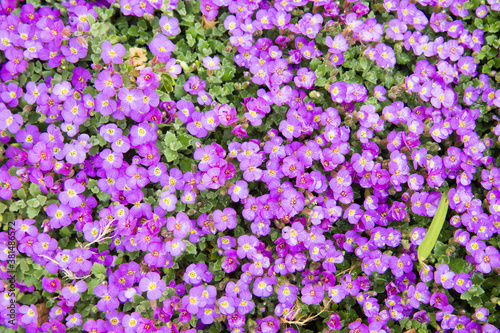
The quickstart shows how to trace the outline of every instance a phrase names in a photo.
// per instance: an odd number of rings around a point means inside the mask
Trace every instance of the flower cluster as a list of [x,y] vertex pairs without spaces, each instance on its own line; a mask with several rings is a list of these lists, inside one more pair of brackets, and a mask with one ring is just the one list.
[[[360,332],[387,332],[428,326],[455,332],[498,332],[497,281],[491,274],[500,270],[500,172],[496,158],[500,141],[500,89],[496,89],[498,57],[494,23],[500,10],[498,1],[488,0],[488,5],[458,0],[385,0],[380,3],[294,0],[201,0],[196,2],[171,0],[63,1],[64,11],[6,0],[0,4],[0,49],[5,56],[0,72],[0,139],[4,155],[0,161],[0,213],[14,221],[19,265],[27,281],[16,281],[17,295],[35,292],[34,296],[18,297],[16,321],[9,321],[9,310],[0,310],[0,323],[11,329],[23,328],[28,332],[191,332],[216,329],[234,332],[292,333],[315,324],[321,314],[325,321],[314,328]],[[417,251],[444,195],[448,195],[450,212],[432,256],[419,268]],[[11,246],[6,232],[0,233],[0,292],[3,306],[8,304],[12,286],[2,282],[10,278],[6,265]],[[111,18],[118,28],[105,24]]]

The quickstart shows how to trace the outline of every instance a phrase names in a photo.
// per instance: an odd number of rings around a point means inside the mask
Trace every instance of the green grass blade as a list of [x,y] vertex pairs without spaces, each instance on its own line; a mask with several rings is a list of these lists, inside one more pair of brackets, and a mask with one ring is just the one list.
[[446,217],[449,205],[448,191],[442,194],[438,208],[430,226],[427,231],[426,235],[423,240],[418,249],[418,258],[421,264],[425,266],[423,263],[431,253],[434,247],[441,230]]

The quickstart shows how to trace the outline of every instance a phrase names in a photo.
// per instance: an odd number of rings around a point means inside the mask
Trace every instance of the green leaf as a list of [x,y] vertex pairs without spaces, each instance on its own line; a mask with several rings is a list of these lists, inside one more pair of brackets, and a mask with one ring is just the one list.
[[27,272],[29,269],[28,263],[27,263],[25,259],[21,259],[20,262],[20,269]]
[[193,35],[188,34],[187,36],[186,34],[186,38],[187,42],[190,47],[193,47],[196,41],[195,40],[192,36]]
[[47,199],[46,197],[42,195],[39,195],[36,197],[42,207],[44,205]]
[[178,141],[181,143],[183,148],[186,148],[190,146],[191,145],[191,141],[193,138],[192,136],[185,134],[178,134],[177,137]]
[[139,30],[137,26],[134,25],[132,26],[128,29],[127,34],[133,37],[138,37],[139,35],[138,29]]
[[71,235],[71,231],[67,228],[69,227],[64,227],[60,229],[59,232],[62,237],[69,237]]
[[94,275],[101,274],[106,275],[106,269],[103,265],[98,263],[94,263],[92,267],[92,272]]
[[179,166],[181,170],[181,171],[186,172],[191,171],[192,164],[192,160],[188,158],[184,158],[180,161]]
[[28,207],[27,210],[27,214],[28,218],[32,219],[36,217],[39,213],[40,209],[40,207],[32,208],[34,207]]
[[196,246],[190,242],[186,241],[186,249],[187,253],[195,255],[197,252]]
[[88,15],[88,22],[90,27],[95,23],[95,19],[92,15]]
[[102,202],[105,202],[109,200],[110,199],[110,195],[107,193],[103,191],[101,191],[101,192],[97,194],[98,199]]
[[171,162],[177,159],[178,157],[178,153],[175,151],[169,148],[168,148],[164,150],[164,156],[166,157],[167,161],[167,162]]
[[31,198],[33,199],[29,199],[26,203],[29,207],[35,208],[40,206],[40,202],[35,198]]
[[23,200],[26,200],[27,198],[26,192],[24,188],[20,188],[16,193],[17,193],[17,197]]
[[26,202],[25,204],[24,200],[19,200],[17,201],[16,201],[9,207],[9,211],[13,212],[18,211],[18,210],[26,207]]
[[88,289],[87,292],[89,295],[93,295],[94,293],[94,288],[101,284],[104,279],[104,277],[100,278],[97,278],[93,279],[89,282],[87,284]]
[[377,84],[378,79],[376,75],[373,71],[368,71],[364,73],[363,77],[368,81],[374,84]]
[[144,300],[144,297],[142,295],[138,294],[134,294],[133,299],[133,303],[136,304],[137,304]]
[[164,136],[164,141],[167,146],[168,146],[172,143],[176,141],[177,139],[174,133],[170,131],[168,131]]
[[448,191],[442,194],[439,205],[431,224],[428,230],[424,239],[418,249],[418,258],[422,265],[425,259],[426,260],[432,251],[436,243],[438,237],[441,231],[444,221],[446,217],[449,205]]

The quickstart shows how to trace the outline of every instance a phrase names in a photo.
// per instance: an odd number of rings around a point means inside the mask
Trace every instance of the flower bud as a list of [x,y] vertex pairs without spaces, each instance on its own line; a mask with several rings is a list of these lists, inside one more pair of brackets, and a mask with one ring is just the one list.
[[309,93],[309,97],[312,98],[320,98],[321,96],[322,95],[318,92],[316,91],[312,91]]

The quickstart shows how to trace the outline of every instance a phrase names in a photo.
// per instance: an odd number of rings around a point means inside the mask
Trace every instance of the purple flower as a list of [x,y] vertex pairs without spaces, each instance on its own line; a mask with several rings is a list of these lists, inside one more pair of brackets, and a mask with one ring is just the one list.
[[497,249],[492,246],[487,246],[484,250],[480,250],[475,253],[474,258],[476,262],[476,269],[483,273],[489,273],[493,269],[497,269],[500,265],[500,255]]
[[[206,88],[206,83],[204,80],[200,80],[200,78],[196,76],[192,76],[185,82],[184,86],[184,90],[189,93],[192,94],[198,94],[198,93]],[[179,110],[181,109],[178,105],[177,107]]]
[[203,66],[209,70],[216,70],[221,68],[220,65],[220,59],[218,56],[212,57],[214,58],[210,57],[206,56],[208,57],[203,58]]
[[87,286],[85,282],[81,280],[73,284],[73,285],[66,287],[62,288],[61,294],[65,299],[71,302],[76,302],[80,299],[80,295],[79,294],[84,292],[87,290]]
[[386,100],[385,93],[386,95],[387,91],[383,86],[377,85],[374,89],[374,94],[377,99],[382,102]]
[[434,278],[436,282],[437,283],[441,283],[445,289],[452,289],[455,284],[455,280],[456,274],[452,271],[449,269],[448,265],[444,264],[442,264],[437,266],[436,270],[434,273]]
[[177,60],[175,58],[171,58],[166,64],[165,67],[170,76],[175,79],[182,71],[182,67],[180,65],[176,64]]
[[196,286],[201,284],[203,280],[205,282],[210,282],[212,278],[212,274],[208,271],[207,270],[207,265],[204,263],[200,263],[198,264],[192,264],[187,267],[183,277],[184,278],[184,282],[189,283],[190,283]]
[[183,241],[179,239],[175,239],[171,241],[168,241],[166,244],[166,249],[171,255],[175,257],[180,255],[186,248],[186,243]]
[[179,24],[177,18],[174,17],[170,18],[166,16],[160,17],[159,24],[163,33],[167,36],[174,36],[179,34]]
[[489,11],[487,6],[483,4],[482,4],[477,7],[475,12],[477,17],[482,19],[483,18],[488,14],[488,10]]
[[285,258],[285,264],[287,268],[287,269],[290,273],[294,273],[295,271],[299,271],[299,272],[304,270],[307,262],[307,258],[305,254],[303,253],[297,253],[293,255],[291,254],[287,254]]
[[160,81],[159,75],[158,75],[152,71],[154,70],[150,67],[144,67],[139,73],[139,75],[136,81],[138,85],[139,88],[145,90],[143,89],[149,88],[154,89],[158,88],[159,84],[159,79]]
[[375,49],[378,55],[376,59],[377,65],[382,68],[392,67],[396,64],[396,60],[394,51],[391,47],[384,44],[385,43],[381,43],[377,45]]
[[306,304],[320,304],[324,297],[324,290],[322,286],[320,285],[315,285],[309,284],[302,288],[301,293],[302,295],[301,300]]
[[127,314],[122,318],[122,324],[125,329],[125,333],[132,333],[137,331],[137,328],[143,321],[144,320],[140,314],[134,311],[131,315]]
[[238,180],[235,184],[230,187],[227,194],[231,195],[231,199],[235,202],[237,202],[241,200],[241,199],[245,199],[248,195],[249,191],[247,187],[248,186],[247,182],[246,182],[242,180]]
[[220,314],[221,313],[225,315],[230,315],[235,312],[235,305],[236,305],[233,298],[225,296],[224,296],[220,298],[218,302]]
[[224,211],[217,210],[213,212],[213,219],[215,227],[220,231],[224,231],[227,229],[225,228],[233,229],[235,228],[237,223],[236,216],[236,211],[232,208],[229,207],[224,209]]
[[83,227],[84,237],[88,242],[92,242],[97,238],[101,231],[100,222],[98,221],[93,222],[95,223],[88,223]]
[[189,296],[184,296],[182,299],[182,305],[189,313],[193,314],[197,314],[200,308],[206,307],[205,306],[207,302],[206,299],[203,295],[203,293],[205,290],[203,286],[193,287],[189,292]]
[[73,208],[80,206],[82,202],[82,198],[78,195],[86,189],[82,184],[78,183],[73,179],[67,179],[64,184],[64,191],[60,192],[59,196],[59,200],[60,200],[62,204],[67,204]]
[[278,300],[288,306],[292,306],[296,300],[299,289],[297,286],[293,285],[286,285],[284,284],[279,287],[278,292]]
[[66,326],[69,328],[80,326],[82,323],[81,314],[77,313],[73,314],[72,314],[67,317],[66,318]]
[[11,176],[8,171],[2,170],[0,170],[0,198],[3,199],[7,200],[13,197],[13,189],[16,190],[21,188],[22,184],[18,178],[14,176]]
[[107,64],[111,63],[118,64],[122,63],[123,61],[122,57],[125,55],[126,51],[125,47],[122,44],[118,43],[113,46],[112,46],[111,42],[107,41],[106,41],[102,43],[101,47],[102,51],[101,53],[101,57],[104,63]]
[[257,277],[253,285],[253,294],[258,297],[266,297],[270,296],[273,292],[273,284],[272,280],[268,277]]
[[279,331],[280,327],[280,322],[277,318],[270,316],[261,319],[257,319],[257,322],[259,326],[260,324],[260,329],[262,333],[276,333]]
[[487,318],[489,314],[489,310],[485,308],[479,308],[475,311],[474,315],[476,319],[483,322],[487,320],[489,318]]
[[87,53],[88,47],[85,42],[85,46],[80,43],[77,39],[78,38],[71,38],[69,41],[69,45],[62,45],[61,47],[61,51],[67,61],[71,63],[75,63],[79,60],[86,57]]
[[45,277],[42,280],[42,285],[44,290],[48,291],[49,293],[53,293],[61,289],[61,283],[59,279],[57,278],[49,279],[51,278]]
[[81,272],[85,273],[90,271],[92,267],[92,263],[89,260],[92,254],[90,250],[86,249],[77,249],[79,248],[71,250],[71,257],[72,259],[68,266],[68,268],[72,271],[76,273]]
[[462,272],[457,275],[454,288],[457,292],[462,293],[463,293],[469,289],[472,285],[472,281],[470,281],[470,277],[469,274],[465,273]]
[[155,300],[161,297],[162,293],[166,290],[166,285],[165,281],[161,280],[159,273],[149,272],[146,276],[141,279],[139,283],[139,287],[141,292],[147,292],[147,296],[149,300]]
[[123,81],[121,75],[117,74],[111,75],[110,71],[104,70],[99,73],[97,78],[94,83],[95,88],[99,91],[102,91],[106,96],[111,97],[115,95],[117,89],[123,85]]
[[239,264],[240,264],[238,260],[237,259],[237,251],[235,250],[230,249],[223,252],[226,257],[221,265],[221,266],[226,273],[230,273],[236,270]]
[[297,71],[297,75],[294,79],[295,84],[298,88],[311,89],[313,88],[316,77],[314,72],[310,71],[306,68],[302,68]]
[[165,63],[169,61],[171,54],[171,52],[175,49],[175,45],[164,35],[160,34],[156,36],[151,41],[148,46],[149,46],[150,51],[158,57],[158,61]]
[[4,68],[9,72],[15,74],[22,73],[26,69],[28,65],[28,61],[24,59],[24,54],[22,50],[13,48],[8,48],[5,52],[5,56],[9,61],[6,63]]
[[29,325],[33,323],[36,324],[37,322],[37,310],[34,304],[30,305],[31,306],[24,305],[20,307],[19,311],[22,315],[21,320],[24,325]]
[[246,257],[250,259],[256,254],[257,254],[257,250],[256,247],[258,243],[258,239],[254,236],[243,235],[238,238],[238,244],[239,246],[237,251],[238,255],[239,258],[242,259]]
[[342,285],[339,285],[335,286],[329,290],[329,295],[334,303],[339,303],[345,298],[348,293],[348,292],[345,287],[342,286]]
[[286,243],[292,246],[297,245],[298,241],[301,234],[304,230],[304,226],[300,223],[298,222],[294,222],[291,227],[287,226],[282,229],[282,236]]
[[22,125],[23,125],[23,120],[21,115],[17,114],[13,115],[9,109],[5,108],[4,108],[0,110],[0,131],[5,131],[3,130],[7,129],[13,134],[17,133]]
[[395,40],[403,40],[403,36],[404,34],[407,30],[407,25],[403,22],[398,19],[393,19],[389,21],[389,26],[386,30],[386,34],[391,38]]
[[119,306],[119,302],[116,296],[118,295],[119,289],[115,285],[111,284],[106,286],[101,284],[94,288],[94,294],[102,299],[97,303],[98,310],[103,311],[110,311],[115,310]]

